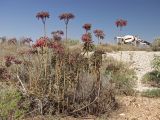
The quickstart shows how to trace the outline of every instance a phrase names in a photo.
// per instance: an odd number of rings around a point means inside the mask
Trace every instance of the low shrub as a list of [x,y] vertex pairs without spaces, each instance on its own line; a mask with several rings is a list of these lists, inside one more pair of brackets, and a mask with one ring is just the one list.
[[133,95],[134,91],[135,84],[135,80],[137,79],[134,69],[129,68],[129,65],[126,64],[122,62],[114,60],[115,59],[108,59],[106,63],[107,65],[106,64],[106,69],[105,73],[108,78],[109,75],[111,79],[113,84],[115,84],[116,93],[118,94]]
[[145,74],[142,79],[143,83],[156,87],[160,87],[160,56],[154,56],[154,58],[152,62],[152,66],[154,70]]
[[156,87],[160,87],[160,76],[158,71],[154,70],[154,71],[149,72],[144,75],[142,79],[142,81],[144,84],[148,84],[148,85]]
[[24,115],[25,111],[26,110],[19,108],[21,107],[20,102],[22,98],[22,96],[20,92],[12,86],[9,86],[3,83],[4,84],[0,83],[0,119],[4,120],[9,119],[17,119]]
[[[5,59],[3,64],[7,69],[11,75],[12,83],[17,85],[23,96],[28,96],[27,98],[29,106],[26,114],[29,116],[44,115],[54,115],[61,114],[77,116],[84,116],[90,114],[99,115],[105,113],[109,113],[112,109],[116,107],[115,95],[113,86],[111,86],[108,79],[101,79],[104,78],[102,74],[105,70],[100,68],[104,65],[102,65],[102,56],[103,52],[95,50],[91,58],[85,56],[81,54],[81,51],[69,51],[59,42],[53,45],[45,46],[43,39],[41,38],[41,42],[37,41],[37,47],[36,45],[28,51],[26,51],[15,53],[16,57],[9,56]],[[17,59],[21,61],[20,63],[17,63]],[[6,62],[11,64],[6,66]],[[7,59],[11,57],[13,59]]]
[[141,93],[142,96],[147,97],[153,98],[158,97],[160,97],[160,89],[154,89],[152,90],[148,90]]

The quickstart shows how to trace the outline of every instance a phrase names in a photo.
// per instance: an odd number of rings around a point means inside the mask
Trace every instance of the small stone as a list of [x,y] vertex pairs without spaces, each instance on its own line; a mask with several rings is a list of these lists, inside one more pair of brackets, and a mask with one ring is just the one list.
[[122,113],[118,115],[122,116],[126,116],[125,115],[124,113]]

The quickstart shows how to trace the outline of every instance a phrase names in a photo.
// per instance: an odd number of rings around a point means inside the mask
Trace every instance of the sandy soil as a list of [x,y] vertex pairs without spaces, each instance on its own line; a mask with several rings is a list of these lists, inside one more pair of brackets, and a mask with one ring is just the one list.
[[160,99],[141,97],[133,97],[127,96],[129,97],[124,96],[126,97],[119,97],[117,98],[120,104],[119,108],[118,110],[113,112],[108,119],[111,120],[160,120]]

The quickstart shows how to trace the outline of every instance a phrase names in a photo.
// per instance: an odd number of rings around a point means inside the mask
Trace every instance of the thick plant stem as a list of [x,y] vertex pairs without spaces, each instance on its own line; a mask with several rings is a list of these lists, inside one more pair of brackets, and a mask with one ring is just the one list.
[[43,24],[44,29],[43,27],[44,31],[44,37],[46,37],[46,26],[44,21]]

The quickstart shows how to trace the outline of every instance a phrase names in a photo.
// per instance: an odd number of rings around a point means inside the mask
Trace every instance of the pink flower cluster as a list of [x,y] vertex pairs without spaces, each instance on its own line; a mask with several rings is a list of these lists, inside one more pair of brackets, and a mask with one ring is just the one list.
[[81,41],[88,43],[92,42],[92,38],[90,33],[85,33],[87,34],[83,34],[81,39],[83,40]]
[[120,19],[115,22],[115,23],[117,27],[122,27],[127,25],[127,21],[122,19]]
[[49,40],[49,38],[47,37],[42,37],[36,41],[35,45],[32,46],[35,47],[43,47],[47,46],[47,44]]

